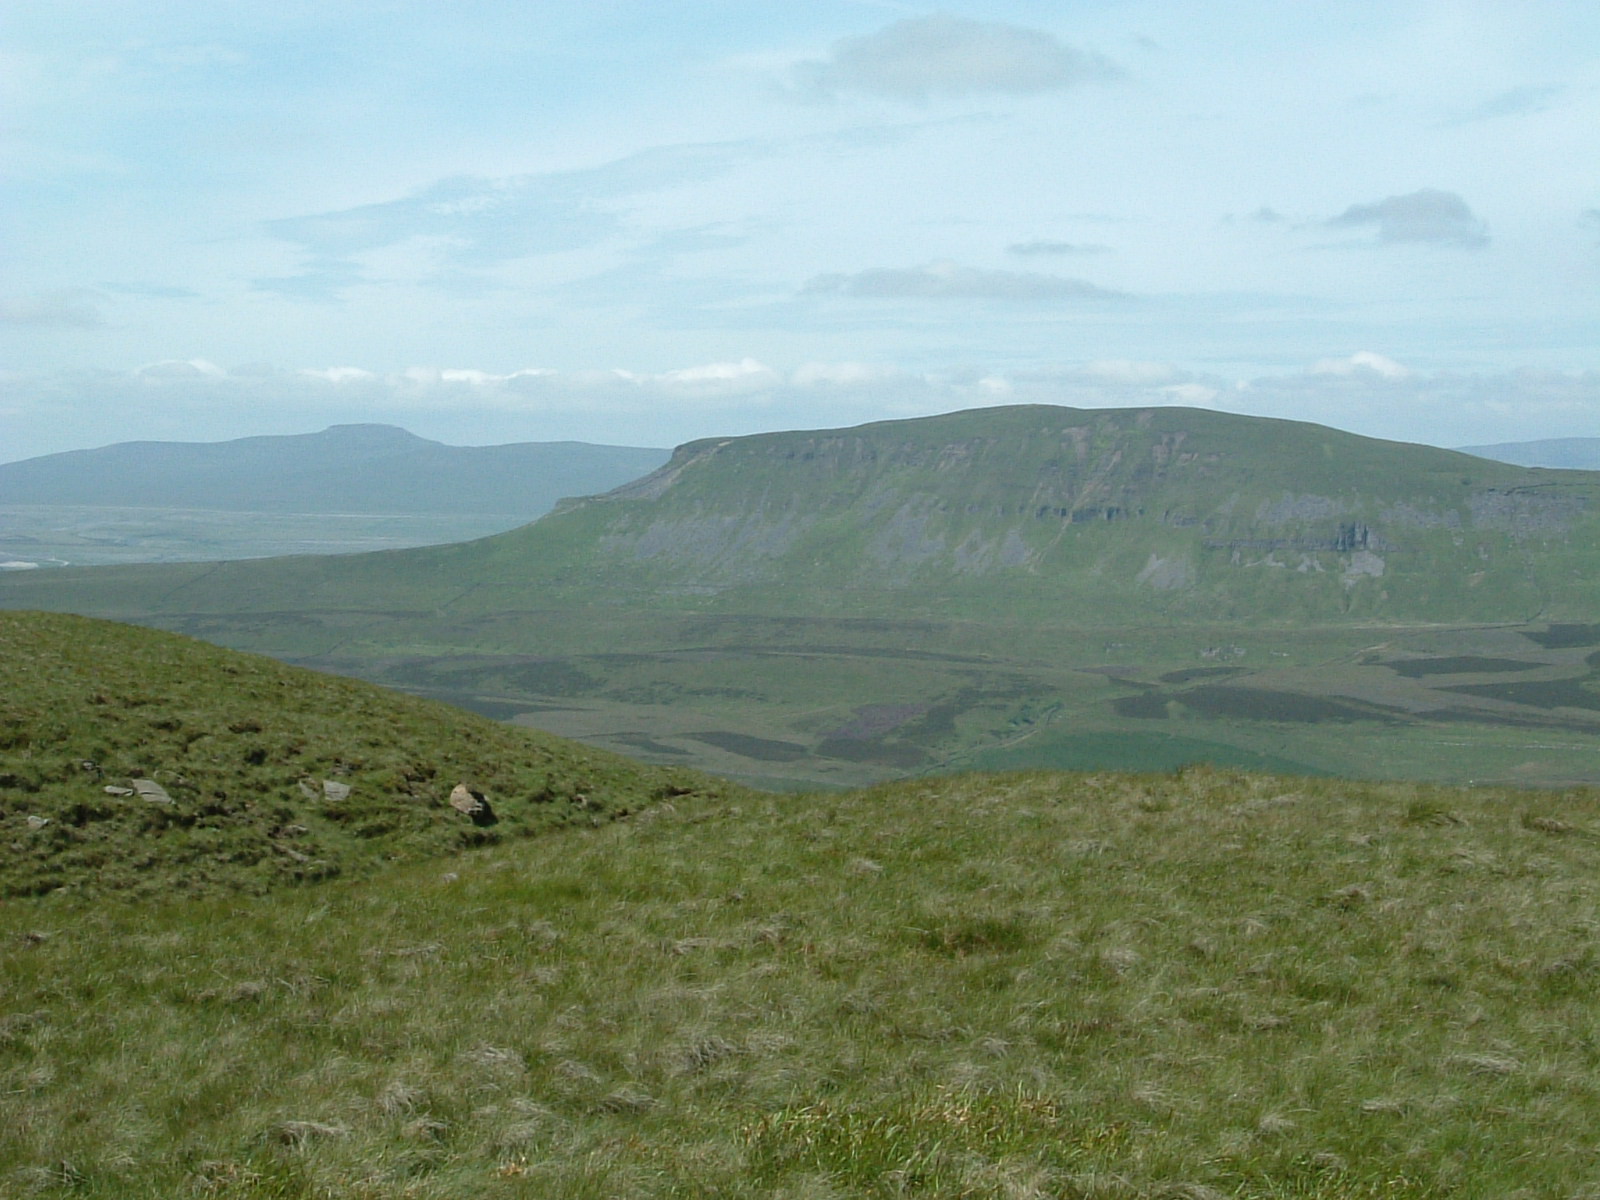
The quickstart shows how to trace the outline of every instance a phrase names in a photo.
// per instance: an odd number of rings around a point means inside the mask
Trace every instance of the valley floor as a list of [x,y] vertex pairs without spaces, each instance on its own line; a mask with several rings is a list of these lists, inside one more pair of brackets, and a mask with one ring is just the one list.
[[173,622],[171,627],[246,648],[298,648],[294,661],[414,691],[652,762],[693,766],[766,788],[854,787],[900,777],[972,769],[1158,770],[1197,762],[1304,774],[1554,787],[1600,783],[1600,625],[1372,626],[1272,629],[1189,626],[1091,629],[939,622],[533,612],[497,614],[490,626],[443,629],[433,620],[415,642],[406,618],[350,629],[295,613],[293,630],[261,615]]

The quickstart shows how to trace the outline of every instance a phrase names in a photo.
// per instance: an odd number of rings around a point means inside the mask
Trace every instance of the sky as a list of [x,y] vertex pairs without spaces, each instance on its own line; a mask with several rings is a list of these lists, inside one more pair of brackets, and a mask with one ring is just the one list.
[[1600,434],[1600,7],[1591,0],[1212,0],[996,0],[938,5],[869,0],[581,0],[205,0],[12,0],[0,10],[0,461],[127,440],[216,440],[377,420],[455,444],[558,440],[665,446],[705,436],[840,425],[996,404],[1183,405],[1320,422],[1372,436],[1454,445]]

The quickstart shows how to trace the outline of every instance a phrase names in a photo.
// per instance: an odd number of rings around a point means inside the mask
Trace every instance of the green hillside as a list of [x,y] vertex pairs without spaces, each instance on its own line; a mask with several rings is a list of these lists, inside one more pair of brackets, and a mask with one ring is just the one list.
[[[646,767],[528,730],[519,730],[439,704],[145,629],[56,614],[0,612],[0,824],[7,850],[0,862],[0,897],[54,892],[191,896],[216,890],[261,891],[277,885],[363,872],[381,863],[447,853],[573,823],[596,823],[673,795],[726,787],[690,773]],[[483,795],[488,807],[470,814],[449,805],[458,784]]]
[[1588,1196],[1598,1184],[1594,916],[1600,885],[1600,795],[1464,791],[1191,771],[1178,776],[1022,775],[920,781],[832,797],[679,798],[622,821],[261,898],[84,902],[60,895],[0,905],[0,1195],[44,1197],[429,1200],[863,1197],[1316,1200]]
[[0,577],[0,603],[131,619],[440,698],[654,761],[694,765],[768,787],[855,786],[915,772],[1006,766],[1141,768],[1197,762],[1347,775],[1562,784],[1600,778],[1600,474],[1520,468],[1434,448],[1368,439],[1314,425],[1176,408],[1113,411],[1015,406],[833,430],[692,442],[654,475],[502,535],[451,546],[345,557],[33,572]]

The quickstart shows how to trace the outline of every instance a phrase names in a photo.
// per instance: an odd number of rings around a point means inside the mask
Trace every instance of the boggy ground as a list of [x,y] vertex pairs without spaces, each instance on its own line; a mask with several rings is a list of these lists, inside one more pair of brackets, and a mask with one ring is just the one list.
[[1590,1197],[1600,1194],[1596,901],[1600,898],[1600,793],[1467,790],[1204,771],[1166,775],[968,775],[835,795],[678,797],[618,822],[256,898],[141,904],[48,897],[0,907],[0,1193],[46,1197],[941,1197]]
[[[1276,628],[1165,626],[1083,628],[1032,622],[771,618],[744,616],[529,612],[451,628],[448,652],[401,618],[353,630],[302,615],[302,662],[451,701],[503,720],[575,738],[653,762],[688,765],[769,788],[854,787],[911,775],[973,769],[1166,770],[1197,762],[1290,773],[1549,786],[1600,782],[1600,626],[1573,624]],[[244,645],[265,634],[251,622],[210,618],[178,627],[201,636]]]

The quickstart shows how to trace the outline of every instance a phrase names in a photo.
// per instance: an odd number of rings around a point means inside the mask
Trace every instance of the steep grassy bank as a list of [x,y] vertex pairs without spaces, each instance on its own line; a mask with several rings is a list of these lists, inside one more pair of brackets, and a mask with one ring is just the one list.
[[[519,730],[440,704],[146,629],[57,614],[3,612],[0,623],[0,897],[66,889],[84,892],[198,893],[216,889],[258,891],[282,883],[327,877],[399,859],[438,855],[574,822],[598,821],[683,792],[727,786],[690,772],[648,767],[528,730]],[[473,814],[449,804],[458,785],[485,795],[488,806]]]
[[677,799],[622,821],[256,900],[88,907],[61,896],[0,907],[0,1192],[47,1197],[797,1197],[1436,1198],[1593,1196],[1599,1187],[1595,914],[1600,888],[1600,795],[1463,791],[1190,771],[1177,776],[972,776],[821,798]]

